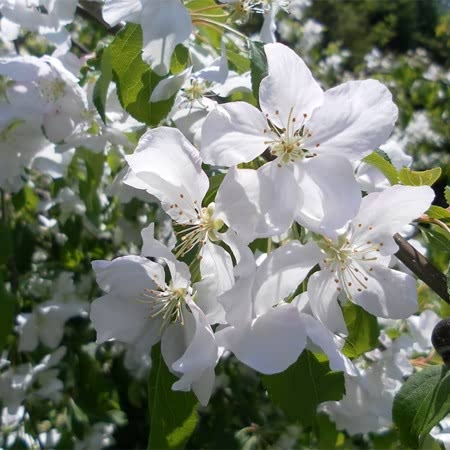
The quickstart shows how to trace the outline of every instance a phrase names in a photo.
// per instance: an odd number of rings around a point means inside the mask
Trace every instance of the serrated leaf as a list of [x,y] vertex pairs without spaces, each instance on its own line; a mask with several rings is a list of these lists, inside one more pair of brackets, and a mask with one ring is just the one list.
[[0,354],[2,354],[4,348],[7,340],[8,336],[12,330],[14,325],[14,315],[15,303],[14,296],[6,290],[3,280],[0,277]]
[[312,352],[305,350],[296,362],[283,372],[278,374],[262,376],[262,381],[272,401],[282,409],[289,420],[298,422],[305,426],[313,425],[316,415],[317,406],[325,401],[340,400],[345,392],[344,379],[343,373],[330,370],[328,362],[321,362]]
[[381,171],[388,180],[392,185],[397,184],[399,181],[397,169],[386,159],[378,151],[372,153],[364,158],[363,161],[364,162],[371,165]]
[[428,170],[422,171],[413,171],[408,168],[402,168],[398,174],[400,182],[405,185],[415,186],[419,186],[426,185],[430,186],[434,184],[434,182],[438,180],[442,172],[441,167],[437,167]]
[[259,101],[259,87],[261,82],[263,78],[267,76],[268,72],[267,59],[264,49],[264,43],[250,40],[248,42],[249,47],[251,76],[252,90],[254,96],[257,101]]
[[192,392],[172,391],[172,385],[177,379],[167,368],[162,357],[159,345],[155,345],[152,350],[152,367],[149,378],[148,390],[149,394],[148,403],[150,419],[150,432],[148,446],[149,449],[179,449],[183,448],[194,430],[198,421],[197,408],[198,401]]
[[107,46],[109,47],[104,48],[101,56],[100,67],[101,73],[95,85],[93,92],[93,102],[96,108],[104,123],[106,124],[106,105],[108,89],[111,82],[112,78],[111,46]]
[[380,332],[378,324],[377,318],[369,313],[361,307],[349,301],[342,309],[346,325],[349,333],[342,350],[343,353],[350,358],[355,358],[368,351],[374,349],[377,345]]
[[432,205],[426,213],[430,218],[437,219],[445,222],[449,222],[450,220],[450,210],[434,205]]
[[447,203],[450,207],[450,186],[446,186],[444,190],[444,195]]
[[143,61],[141,56],[143,40],[141,26],[133,24],[128,24],[117,35],[111,45],[111,61],[113,74],[113,78],[116,83],[118,96],[122,107],[132,116],[139,121],[151,126],[156,126],[169,114],[174,102],[175,96],[165,101],[150,103],[150,97],[153,90],[156,86],[163,78],[158,76],[151,70],[150,66]]
[[419,448],[420,440],[424,438],[434,426],[438,424],[450,411],[450,374],[448,368],[444,366],[430,366],[411,376],[402,387],[395,397],[393,405],[393,420],[398,429],[401,442],[405,445],[412,448]]
[[432,225],[430,228],[424,229],[426,228],[421,228],[422,233],[425,239],[428,244],[436,249],[450,254],[450,234],[445,231],[439,226]]

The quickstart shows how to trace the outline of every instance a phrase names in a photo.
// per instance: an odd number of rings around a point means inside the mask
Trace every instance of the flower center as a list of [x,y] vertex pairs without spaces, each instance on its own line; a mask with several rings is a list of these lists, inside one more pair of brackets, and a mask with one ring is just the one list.
[[[316,157],[316,153],[312,153],[304,147],[304,137],[311,137],[311,133],[305,128],[305,122],[308,116],[305,112],[301,121],[299,121],[293,115],[293,108],[292,106],[287,119],[287,124],[281,123],[281,128],[277,126],[269,119],[269,115],[266,113],[266,119],[269,126],[262,131],[271,138],[264,142],[270,149],[270,153],[277,158],[279,167],[286,164],[295,162],[304,158]],[[274,114],[280,119],[278,110]]]
[[146,289],[143,295],[145,298],[144,302],[149,303],[150,307],[150,311],[149,318],[162,317],[162,322],[160,328],[160,334],[169,324],[177,322],[184,324],[183,311],[183,307],[186,302],[185,299],[188,293],[186,289],[182,288],[174,288],[171,286],[165,289],[159,286],[155,289]]
[[367,283],[369,279],[368,275],[373,269],[369,264],[378,259],[377,253],[383,244],[381,243],[373,243],[370,241],[360,244],[355,244],[351,242],[348,234],[339,237],[336,242],[326,238],[321,239],[318,244],[326,256],[323,260],[325,267],[335,273],[336,290],[340,292],[342,289],[350,300],[353,296],[352,292],[361,292],[368,289]]
[[184,89],[184,93],[187,98],[188,102],[192,102],[196,100],[200,100],[207,91],[208,90],[206,85],[204,82],[193,79],[192,79],[189,86],[185,88]]
[[41,94],[47,102],[55,102],[61,98],[65,94],[66,84],[63,80],[57,79],[41,79],[38,83],[39,90]]
[[198,220],[197,223],[190,225],[185,225],[185,228],[176,234],[180,238],[181,242],[176,248],[176,258],[183,256],[198,245],[204,245],[208,239],[211,241],[218,241],[219,239],[216,233],[218,231],[224,226],[224,222],[220,219],[214,218],[215,203],[210,203],[208,206],[197,210],[198,214],[197,216]]

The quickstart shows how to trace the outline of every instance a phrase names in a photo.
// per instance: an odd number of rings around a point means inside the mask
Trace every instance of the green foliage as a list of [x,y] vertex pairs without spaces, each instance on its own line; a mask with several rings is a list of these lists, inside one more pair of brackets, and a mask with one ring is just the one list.
[[341,399],[345,391],[343,373],[330,370],[328,362],[319,360],[319,358],[308,350],[304,350],[302,354],[296,362],[283,372],[275,375],[262,375],[262,381],[272,401],[282,409],[288,419],[306,426],[313,425],[318,405],[326,401]]
[[445,189],[444,193],[445,199],[447,203],[447,205],[449,205],[450,207],[450,186],[446,186]]
[[434,205],[432,205],[426,213],[430,218],[440,220],[444,222],[449,222],[450,220],[450,210]]
[[161,354],[159,345],[155,345],[152,350],[152,368],[149,379],[148,388],[148,401],[150,420],[150,432],[148,446],[149,449],[179,449],[183,448],[194,430],[198,421],[197,408],[198,401],[192,392],[176,392],[172,390],[172,384],[178,380],[167,368]]
[[434,28],[438,21],[437,1],[433,0],[427,1],[398,0],[394,2],[387,0],[361,0],[357,2],[350,0],[344,0],[337,2],[333,0],[323,0],[319,2],[314,2],[308,12],[311,17],[325,25],[325,47],[330,42],[341,42],[343,46],[351,51],[351,64],[355,65],[361,62],[364,56],[374,47],[402,52],[426,43],[434,37]]
[[189,64],[189,51],[186,47],[179,43],[175,48],[171,61],[171,71],[173,74],[177,74],[183,71]]
[[347,328],[349,333],[345,341],[345,344],[342,350],[344,354],[350,358],[355,358],[366,352],[372,350],[378,345],[379,329],[377,318],[369,313],[361,307],[349,301],[342,309]]
[[14,324],[15,302],[14,296],[10,293],[7,290],[2,279],[0,277],[0,354],[3,352],[8,336],[12,330]]
[[217,174],[210,177],[209,182],[209,188],[203,200],[203,206],[207,206],[212,202],[214,201],[218,190],[225,176],[224,174]]
[[432,225],[430,228],[424,229],[426,228],[421,228],[422,233],[427,243],[433,248],[439,249],[439,250],[450,254],[450,235],[439,226]]
[[262,80],[267,75],[268,71],[267,66],[267,60],[264,49],[264,44],[260,42],[250,40],[248,41],[250,56],[250,60],[251,78],[252,88],[253,94],[256,100],[259,101],[259,87]]
[[442,170],[440,167],[438,167],[423,171],[413,171],[408,168],[401,168],[398,174],[400,182],[405,185],[416,186],[421,186],[426,185],[430,186],[434,184],[439,178],[441,176]]
[[399,180],[398,175],[397,169],[392,165],[392,163],[383,156],[383,152],[376,151],[367,156],[363,160],[364,162],[373,166],[382,172],[387,178],[391,184],[397,184]]
[[93,102],[103,121],[106,125],[105,105],[106,106],[107,95],[109,86],[112,80],[112,54],[112,47],[108,45],[103,51],[100,58],[100,75],[94,88],[93,95]]
[[443,366],[430,366],[411,376],[402,387],[394,399],[393,410],[393,420],[399,431],[400,441],[406,446],[410,448],[419,448],[420,443],[433,427],[439,423],[450,411],[450,375],[447,367]]
[[136,119],[150,126],[156,126],[167,116],[173,105],[175,97],[159,102],[151,103],[150,98],[152,91],[163,78],[155,74],[150,68],[142,59],[141,55],[142,51],[142,31],[139,25],[128,24],[124,29],[120,31],[114,40],[111,45],[111,62],[113,78],[116,83],[119,99],[123,108],[132,116]]
[[450,262],[449,265],[447,269],[447,290],[450,296]]

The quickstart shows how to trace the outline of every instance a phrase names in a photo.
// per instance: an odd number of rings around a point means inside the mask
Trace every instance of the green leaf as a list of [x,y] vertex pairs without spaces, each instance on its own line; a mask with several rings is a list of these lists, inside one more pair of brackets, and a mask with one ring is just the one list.
[[142,51],[142,31],[140,25],[128,24],[117,35],[111,45],[111,61],[114,81],[116,82],[119,100],[123,108],[132,116],[136,119],[150,126],[156,126],[169,114],[174,102],[175,96],[165,101],[150,103],[150,97],[153,90],[156,86],[163,78],[156,75],[142,59],[141,55]]
[[345,355],[351,358],[355,358],[368,351],[374,349],[377,345],[380,332],[377,319],[361,307],[349,301],[342,309],[349,334],[342,350]]
[[12,330],[14,325],[14,315],[15,303],[14,296],[6,290],[2,279],[0,277],[0,354],[2,353],[6,343],[8,336]]
[[152,368],[150,373],[148,386],[149,396],[150,433],[148,447],[150,449],[179,449],[183,448],[194,430],[198,421],[197,408],[198,401],[192,392],[172,391],[172,384],[178,380],[167,368],[164,362],[161,354],[159,345],[155,345],[152,350]]
[[317,438],[317,449],[331,449],[336,448],[336,443],[338,435],[336,425],[330,418],[327,414],[321,413],[317,415],[314,428],[315,434]]
[[85,164],[87,176],[79,180],[79,186],[80,196],[85,203],[86,207],[87,215],[92,222],[97,225],[99,224],[101,209],[101,202],[98,190],[100,186],[105,165],[106,157],[103,153],[95,153],[83,147],[79,147],[76,152],[76,157],[82,160]]
[[260,42],[249,40],[250,64],[251,75],[252,91],[255,98],[259,101],[259,87],[262,80],[268,73],[267,58],[265,54],[264,48],[264,44]]
[[434,184],[434,182],[438,180],[443,170],[439,167],[438,167],[427,170],[423,171],[413,171],[408,168],[402,168],[399,172],[399,179],[402,184],[406,185],[415,186],[419,186],[426,185],[430,186]]
[[419,448],[420,442],[430,431],[441,420],[450,412],[450,376],[449,369],[444,366],[430,366],[411,376],[402,387],[395,397],[393,405],[393,420],[398,429],[401,442],[406,446],[413,448]]
[[450,254],[450,235],[439,226],[432,225],[431,227],[426,229],[421,227],[421,230],[427,243],[438,251],[442,251]]
[[183,71],[187,66],[189,62],[189,51],[186,47],[179,43],[175,48],[174,52],[171,59],[171,70],[172,74],[177,74]]
[[450,295],[450,262],[447,270],[447,290],[449,295]]
[[305,426],[313,425],[315,419],[317,407],[322,402],[333,400],[340,400],[345,392],[344,377],[342,372],[331,371],[327,361],[321,362],[312,352],[305,350],[296,362],[283,372],[278,374],[262,376],[262,381],[272,401],[282,409],[289,420],[298,422]]
[[10,227],[2,220],[0,223],[0,265],[5,265],[8,263],[9,259],[12,254],[13,250],[13,246],[12,235]]
[[383,152],[375,151],[363,159],[364,162],[373,166],[382,172],[384,176],[388,179],[391,184],[397,184],[399,180],[398,175],[397,169],[391,164],[391,162],[384,158],[382,154]]
[[446,186],[444,190],[444,195],[447,203],[450,207],[450,186]]
[[432,205],[426,213],[430,218],[437,219],[446,222],[450,222],[450,211],[447,209],[434,205]]
[[100,62],[100,67],[101,73],[95,85],[93,92],[93,102],[96,108],[104,123],[106,124],[106,114],[105,110],[108,90],[110,84],[112,80],[112,64],[111,60],[112,56],[111,45],[103,49]]
[[225,174],[217,174],[210,177],[209,182],[209,188],[204,198],[203,202],[203,206],[207,206],[212,202],[214,201],[218,190],[225,176]]

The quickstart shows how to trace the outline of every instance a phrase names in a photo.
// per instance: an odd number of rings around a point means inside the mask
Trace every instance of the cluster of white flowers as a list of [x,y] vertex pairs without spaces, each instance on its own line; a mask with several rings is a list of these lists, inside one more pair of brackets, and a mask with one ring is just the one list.
[[[430,187],[388,186],[368,176],[377,189],[363,198],[353,168],[375,148],[385,143],[394,127],[398,112],[387,89],[375,80],[348,82],[323,93],[302,60],[292,51],[280,44],[269,44],[264,47],[268,62],[268,76],[261,81],[259,100],[262,111],[245,102],[224,103],[212,108],[202,125],[198,151],[176,128],[161,127],[148,131],[140,140],[134,153],[126,158],[130,168],[124,182],[157,198],[174,223],[178,242],[172,251],[154,238],[154,224],[142,230],[143,245],[141,256],[125,256],[109,261],[97,261],[93,263],[99,285],[106,293],[92,304],[91,317],[100,342],[116,339],[148,349],[160,340],[163,357],[170,370],[181,379],[172,386],[174,390],[193,390],[202,404],[207,404],[214,385],[214,368],[224,350],[230,351],[241,361],[266,375],[281,372],[294,363],[310,341],[327,353],[332,369],[345,371],[351,378],[358,376],[353,364],[340,353],[346,327],[339,304],[350,300],[380,318],[405,319],[417,310],[416,282],[411,275],[390,268],[391,256],[398,250],[392,236],[427,210],[434,196]],[[210,184],[202,163],[219,168],[229,167],[212,202],[205,202]],[[274,238],[282,235],[277,248],[256,261],[247,244],[258,238]],[[308,243],[302,243],[289,233],[296,223],[308,231]],[[190,268],[199,260],[200,278],[193,279],[186,263],[180,260],[190,256]],[[306,291],[297,297],[292,296],[314,267],[319,267],[308,279]],[[259,169],[243,168],[240,164],[259,160]],[[166,280],[164,265],[170,270],[170,280]]]
[[[252,0],[227,0],[194,10],[181,0],[104,0],[103,19],[112,27],[128,22],[143,27],[142,58],[162,79],[149,96],[149,105],[174,98],[172,110],[158,127],[148,129],[123,109],[113,82],[106,93],[105,114],[100,115],[94,104],[95,77],[84,76],[81,68],[93,55],[80,58],[69,52],[71,37],[65,26],[73,22],[77,0],[0,0],[0,39],[13,42],[22,28],[44,35],[57,47],[52,56],[4,55],[0,58],[3,96],[0,102],[0,188],[9,195],[33,184],[28,175],[36,171],[54,180],[63,179],[76,159],[78,149],[117,159],[117,172],[105,163],[102,184],[106,192],[98,192],[102,215],[115,200],[126,203],[136,198],[155,208],[155,223],[149,223],[149,206],[140,210],[133,224],[124,222],[118,231],[91,222],[79,188],[66,186],[39,199],[38,223],[60,243],[67,242],[64,225],[76,216],[91,235],[125,245],[115,259],[91,261],[97,283],[104,294],[89,305],[93,290],[75,282],[70,272],[62,272],[50,286],[42,278],[30,279],[27,294],[45,299],[17,315],[14,331],[17,336],[16,354],[45,349],[49,352],[38,364],[12,364],[7,351],[0,363],[0,399],[2,403],[2,436],[8,435],[7,448],[27,436],[23,426],[29,419],[25,404],[39,398],[60,402],[64,385],[59,377],[59,365],[65,356],[64,328],[70,319],[90,317],[99,345],[114,340],[125,344],[124,366],[138,378],[149,373],[151,348],[159,342],[165,365],[178,379],[171,388],[176,391],[193,391],[202,405],[207,405],[215,387],[215,369],[223,354],[232,354],[242,363],[263,374],[278,374],[296,362],[306,348],[325,353],[331,370],[344,372],[346,395],[341,402],[328,402],[321,407],[348,434],[379,432],[392,425],[391,409],[394,396],[413,369],[412,359],[430,352],[429,334],[439,317],[429,311],[410,317],[418,311],[416,280],[395,258],[398,246],[393,237],[430,209],[435,194],[429,186],[392,185],[386,177],[363,159],[380,147],[397,170],[412,165],[412,158],[404,152],[405,144],[426,139],[438,142],[423,114],[417,112],[405,133],[395,132],[398,110],[387,87],[374,79],[349,81],[324,91],[301,57],[287,46],[275,42],[276,16],[281,10],[299,20],[310,1]],[[251,97],[254,80],[250,71],[229,70],[225,38],[219,51],[198,39],[197,26],[230,27],[217,21],[217,11],[227,10],[239,25],[255,12],[265,15],[260,36],[268,71],[260,82],[257,102]],[[348,332],[342,309],[350,301],[378,318],[386,331],[400,320],[409,333],[391,342],[384,331],[380,339],[381,348],[352,361],[342,351]],[[114,425],[98,422],[82,440],[74,441],[75,448],[97,448],[112,445]],[[324,27],[311,19],[304,24],[302,45],[309,51],[320,41]],[[171,60],[178,44],[189,46],[189,62],[184,69],[172,75]],[[53,428],[39,435],[39,445],[55,446],[62,436]],[[347,55],[344,51],[321,62],[320,70],[338,69]],[[376,48],[366,59],[368,68],[380,65]],[[59,209],[59,222],[50,218],[52,209]],[[278,28],[282,35],[291,35],[291,27]],[[241,101],[227,101],[236,94]]]

